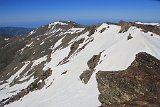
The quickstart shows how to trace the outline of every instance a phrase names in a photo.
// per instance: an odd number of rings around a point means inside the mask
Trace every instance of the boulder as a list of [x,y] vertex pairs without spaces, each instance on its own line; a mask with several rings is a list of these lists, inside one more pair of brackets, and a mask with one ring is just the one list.
[[103,107],[107,106],[108,107],[139,107],[144,106],[155,107],[159,107],[160,105],[160,60],[159,60],[152,56],[144,52],[137,54],[135,59],[131,65],[125,70],[116,72],[114,71],[107,71],[109,72],[104,71],[100,71],[96,74],[96,78],[98,83],[98,88],[100,92],[99,99],[102,104],[101,106]]

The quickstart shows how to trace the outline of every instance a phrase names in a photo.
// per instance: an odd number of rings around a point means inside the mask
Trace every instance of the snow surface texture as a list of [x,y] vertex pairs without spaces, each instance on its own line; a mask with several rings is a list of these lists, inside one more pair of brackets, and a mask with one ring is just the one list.
[[[141,29],[134,27],[129,28],[127,32],[122,33],[118,33],[122,27],[115,25],[109,25],[105,23],[98,27],[95,33],[89,37],[87,36],[89,32],[81,35],[71,41],[71,43],[80,40],[81,38],[85,38],[84,43],[80,44],[77,50],[87,43],[88,41],[93,40],[84,49],[79,52],[75,51],[75,53],[70,57],[68,62],[62,65],[57,64],[64,59],[69,53],[71,44],[67,47],[54,52],[54,47],[53,49],[53,53],[51,54],[51,58],[50,62],[46,63],[44,69],[42,70],[46,70],[50,67],[52,71],[53,70],[52,74],[49,78],[45,80],[46,84],[41,90],[34,91],[23,97],[22,100],[17,101],[5,106],[6,107],[97,107],[101,104],[98,99],[99,92],[97,86],[95,75],[99,70],[107,71],[116,70],[123,70],[127,68],[132,62],[135,58],[135,55],[140,52],[146,52],[154,56],[160,60],[160,36],[153,34],[153,36],[150,36],[151,32],[147,33],[142,32]],[[102,52],[99,64],[95,67],[95,71],[92,75],[88,83],[87,84],[83,84],[79,77],[87,68],[88,70],[87,62],[93,55],[97,55]],[[35,61],[33,67],[38,64],[45,60],[46,60],[46,56]],[[55,48],[62,43],[62,38],[56,44]],[[82,29],[71,29],[70,33],[74,32]],[[26,63],[18,72],[22,70],[26,67],[28,63]],[[127,40],[127,39],[128,35],[130,35],[134,38]],[[2,91],[1,93],[1,97],[5,98],[9,95],[4,96]],[[99,32],[104,28],[107,29],[102,33]],[[62,75],[66,70],[68,72]],[[17,90],[20,88],[18,84]],[[7,88],[9,89],[4,91],[8,91],[11,89]],[[50,25],[51,26],[57,23],[55,23]],[[59,23],[62,24],[64,23]],[[14,74],[17,75],[19,74]]]

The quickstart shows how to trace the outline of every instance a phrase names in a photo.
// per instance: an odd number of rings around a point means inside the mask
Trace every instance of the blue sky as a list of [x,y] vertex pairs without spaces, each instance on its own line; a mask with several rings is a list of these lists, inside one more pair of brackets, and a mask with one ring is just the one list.
[[75,21],[82,24],[92,24],[101,22],[108,21],[116,22],[120,20],[131,21],[155,22],[160,22],[160,0],[0,0],[0,26],[14,26],[33,27],[37,27],[41,25],[47,24],[54,21],[61,20],[68,20]]

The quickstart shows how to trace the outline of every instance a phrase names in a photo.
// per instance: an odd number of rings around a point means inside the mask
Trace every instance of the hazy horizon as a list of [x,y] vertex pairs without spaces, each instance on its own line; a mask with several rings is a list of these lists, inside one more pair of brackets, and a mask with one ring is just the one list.
[[160,22],[160,14],[158,14],[160,10],[160,0],[131,0],[133,1],[125,0],[77,0],[76,2],[73,0],[61,0],[57,1],[53,0],[20,0],[22,1],[16,0],[1,0],[0,3],[0,27],[4,27],[8,26],[15,27],[28,27],[33,28],[48,24],[59,20],[72,21],[85,25],[90,25],[98,23],[107,22],[105,21],[113,22],[117,22],[121,20],[133,22],[137,21],[146,22]]

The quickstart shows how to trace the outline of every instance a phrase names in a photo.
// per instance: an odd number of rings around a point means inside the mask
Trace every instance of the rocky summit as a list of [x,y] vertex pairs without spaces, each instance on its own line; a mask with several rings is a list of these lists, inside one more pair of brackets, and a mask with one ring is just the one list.
[[136,22],[125,22],[115,23],[107,22],[90,26],[86,26],[70,21],[58,21],[40,27],[32,31],[24,36],[14,37],[0,35],[0,107],[100,107],[111,107],[122,107],[145,106],[156,107],[160,106],[159,93],[160,83],[159,79],[160,73],[160,24],[155,24]]
[[159,107],[160,105],[160,90],[159,92],[160,84],[160,60],[159,60],[152,56],[146,53],[142,52],[138,54],[137,54],[135,59],[129,67],[125,70],[117,72],[112,71],[108,72],[104,71],[99,71],[96,76],[98,85],[98,88],[100,92],[99,99],[102,104],[102,107],[121,107],[119,106],[126,107],[142,107],[146,106],[153,107]]

